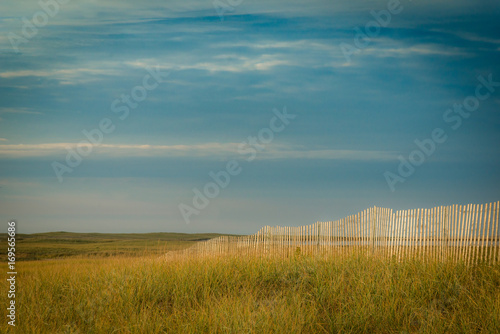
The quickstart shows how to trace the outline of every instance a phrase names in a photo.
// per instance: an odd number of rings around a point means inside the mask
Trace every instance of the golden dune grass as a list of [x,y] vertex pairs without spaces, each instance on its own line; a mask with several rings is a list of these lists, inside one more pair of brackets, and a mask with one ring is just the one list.
[[[500,332],[500,266],[467,266],[462,264],[437,262],[425,263],[414,260],[404,262],[354,255],[341,258],[297,255],[286,259],[267,257],[243,257],[227,256],[200,258],[189,257],[166,261],[163,257],[74,259],[24,262],[18,263],[17,333],[493,333]],[[5,319],[0,326],[1,332],[9,332]],[[5,280],[2,291],[8,291]]]

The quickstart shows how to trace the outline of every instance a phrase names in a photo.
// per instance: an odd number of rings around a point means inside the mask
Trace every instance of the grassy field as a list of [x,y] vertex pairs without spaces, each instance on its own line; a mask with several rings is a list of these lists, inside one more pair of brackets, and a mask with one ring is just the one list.
[[[166,261],[161,257],[149,255],[141,257],[69,258],[53,261],[23,261],[18,264],[17,333],[364,333],[500,333],[500,267],[475,266],[471,267],[449,263],[424,263],[417,261],[398,262],[354,255],[347,257],[314,257],[299,255],[284,259],[259,257],[238,257],[186,258]],[[0,326],[0,331],[9,333],[5,319]],[[2,280],[2,292],[7,290],[6,280]],[[2,293],[2,305],[6,305],[6,293]]]
[[[82,257],[133,256],[140,256],[162,254],[168,251],[184,249],[191,246],[196,242],[213,238],[223,235],[210,233],[202,234],[164,233],[129,234],[74,233],[66,232],[49,232],[51,233],[28,234],[20,234],[16,236],[16,261],[52,259],[78,256]],[[0,234],[0,249],[7,250],[7,234]],[[6,252],[1,252],[0,260],[6,261]]]

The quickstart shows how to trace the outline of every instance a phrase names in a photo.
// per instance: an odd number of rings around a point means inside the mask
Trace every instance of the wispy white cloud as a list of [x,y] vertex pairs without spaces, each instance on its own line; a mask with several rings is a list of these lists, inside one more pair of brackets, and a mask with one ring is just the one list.
[[288,41],[274,40],[259,40],[254,42],[244,41],[231,43],[227,42],[223,42],[212,45],[212,48],[227,48],[246,47],[256,49],[274,49],[315,50],[331,51],[336,52],[340,52],[337,44],[333,43],[334,42],[328,40],[310,39],[303,39],[299,40]]
[[139,68],[152,67],[158,66],[163,69],[169,69],[174,68],[177,70],[202,70],[212,72],[218,72],[222,71],[231,72],[264,71],[269,70],[276,66],[285,65],[295,65],[290,59],[286,59],[282,56],[278,55],[263,54],[255,57],[222,55],[214,56],[211,61],[197,62],[190,62],[187,59],[180,63],[169,62],[168,60],[156,59],[140,59],[125,62],[126,65]]
[[48,76],[52,73],[48,71],[34,70],[17,70],[19,71],[14,71],[0,72],[0,78],[16,78],[20,77],[37,76]]
[[[70,68],[57,68],[42,70],[12,70],[2,72],[0,69],[0,78],[7,79],[14,79],[30,77],[47,78],[57,80],[62,85],[70,85],[90,83],[101,80],[105,77],[113,76],[117,77],[124,74],[123,66],[122,62],[112,61],[106,62],[96,62],[84,64],[79,64],[78,67]],[[17,87],[24,90],[27,87]]]
[[[92,148],[92,156],[98,158],[137,157],[192,157],[217,159],[228,158],[236,159],[249,157],[248,153],[241,154],[239,148],[249,149],[249,145],[241,147],[241,143],[221,143],[214,142],[201,144],[181,145],[135,145],[113,144],[103,144]],[[344,160],[386,160],[395,159],[395,153],[386,151],[356,150],[342,150],[307,148],[302,146],[287,144],[273,144],[261,151],[257,151],[256,158],[262,160],[285,159],[321,159]],[[76,150],[78,146],[85,146],[74,143],[47,143],[45,144],[20,144],[0,145],[0,158],[4,157],[15,158],[57,156],[66,153],[70,150]]]
[[315,159],[338,160],[391,160],[396,159],[396,153],[388,151],[353,150],[316,149],[295,149],[292,147],[287,149],[271,149],[268,151],[264,151],[260,158],[265,159]]
[[0,141],[8,141],[8,140],[4,138],[0,138]]
[[427,55],[437,55],[449,57],[460,56],[460,57],[467,56],[472,56],[472,54],[462,49],[457,47],[453,48],[427,44],[422,44],[420,45],[416,45],[409,47],[406,45],[399,45],[388,47],[384,45],[376,45],[363,49],[363,53],[370,54],[370,57],[374,55],[378,57],[399,56]]
[[[105,144],[97,145],[92,147],[92,154],[97,156],[112,157],[119,157],[172,156],[212,156],[217,155],[232,154],[237,151],[238,143],[207,143],[195,145],[134,145],[112,144]],[[80,146],[83,149],[89,145],[73,143],[44,143],[42,144],[18,144],[0,145],[0,157],[38,157],[59,155],[68,152],[68,150],[74,150]]]
[[433,31],[443,33],[450,33],[455,35],[456,36],[465,40],[476,42],[483,42],[493,44],[500,44],[500,39],[484,36],[478,35],[474,33],[461,31],[454,31],[439,29],[430,29],[430,31]]
[[35,111],[30,110],[32,109],[26,108],[21,107],[19,108],[0,108],[0,114],[5,113],[23,114],[27,114],[42,115],[43,113]]

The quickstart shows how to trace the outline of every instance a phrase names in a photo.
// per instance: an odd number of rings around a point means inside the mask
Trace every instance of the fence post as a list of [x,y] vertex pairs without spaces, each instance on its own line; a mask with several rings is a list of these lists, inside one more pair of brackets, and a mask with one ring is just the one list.
[[374,236],[374,231],[376,215],[376,208],[375,206],[372,210],[372,215],[370,230],[370,240],[372,257],[374,254],[374,241],[375,243]]
[[[495,259],[494,264],[498,263],[500,255],[500,242],[499,235],[500,237],[499,228],[499,219],[500,205],[500,201],[497,201],[496,204],[494,213],[494,217],[496,212],[496,218],[494,218],[495,229],[495,244],[494,252],[497,253]],[[496,248],[497,251],[495,251]]]
[[321,226],[320,222],[315,223],[317,224],[317,247],[319,251],[320,242]]
[[443,226],[444,238],[444,246],[445,250],[444,253],[444,257],[447,261],[448,257],[448,239],[449,225],[449,221],[450,215],[448,211],[448,207],[446,206],[444,209],[444,222]]
[[486,222],[486,215],[485,217],[486,235],[486,239],[483,232],[483,242],[484,254],[485,262],[489,264],[491,264],[491,256],[490,258],[491,251],[490,253],[491,248],[489,246],[489,235],[491,219],[492,203],[490,203],[490,204],[486,206],[487,212],[488,213],[487,220],[487,225]]

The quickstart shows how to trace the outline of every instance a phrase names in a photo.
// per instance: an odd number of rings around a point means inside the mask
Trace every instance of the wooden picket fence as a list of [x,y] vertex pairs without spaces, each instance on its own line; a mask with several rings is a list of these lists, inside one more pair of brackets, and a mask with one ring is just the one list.
[[477,204],[442,206],[429,209],[415,209],[395,212],[391,209],[374,207],[336,221],[320,222],[306,226],[294,227],[266,226],[252,236],[223,236],[198,243],[185,250],[168,253],[167,256],[209,256],[227,254],[292,256],[299,254],[322,254],[333,253],[339,255],[359,252],[401,260],[407,258],[419,257],[425,260],[441,260],[462,261],[468,264],[486,263],[498,265],[500,256],[499,202],[484,204]]

